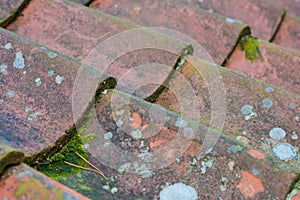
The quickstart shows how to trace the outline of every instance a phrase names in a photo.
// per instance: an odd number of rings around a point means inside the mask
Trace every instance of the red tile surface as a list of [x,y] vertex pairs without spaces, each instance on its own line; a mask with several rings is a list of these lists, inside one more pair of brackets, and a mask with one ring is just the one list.
[[25,164],[22,164],[17,166],[9,168],[1,177],[0,182],[0,192],[3,199],[47,199],[52,200],[75,199],[79,199],[86,200],[89,199],[81,195],[70,189],[38,172]]
[[216,13],[223,15],[236,20],[239,20],[250,26],[253,37],[254,36],[264,40],[270,40],[275,32],[284,12],[284,9],[277,6],[268,1],[264,0],[229,0],[225,1],[213,0],[206,1],[190,0],[176,0],[176,1],[188,4],[192,6],[198,7]]
[[263,59],[255,62],[251,62],[245,58],[245,53],[238,47],[234,52],[225,67],[246,75],[265,82],[286,90],[291,92],[299,94],[300,88],[300,80],[298,75],[300,72],[300,52],[262,41],[260,41],[260,49]]
[[[90,143],[88,150],[91,155],[90,161],[105,172],[109,176],[115,176],[115,182],[112,187],[118,187],[118,194],[126,198],[137,198],[143,196],[150,199],[156,198],[166,182],[173,183],[183,182],[194,187],[198,194],[199,199],[222,197],[224,199],[229,199],[233,196],[242,199],[250,197],[260,199],[270,197],[283,199],[288,192],[291,184],[298,170],[290,164],[284,163],[272,158],[270,154],[266,157],[253,157],[253,152],[260,152],[252,148],[252,155],[249,152],[251,144],[245,145],[222,134],[213,149],[207,156],[198,159],[206,128],[202,124],[195,132],[196,136],[193,141],[186,139],[175,125],[181,115],[167,111],[168,121],[161,125],[160,120],[164,121],[164,117],[159,116],[151,121],[151,112],[164,113],[162,108],[149,103],[137,98],[130,98],[130,96],[119,91],[113,90],[101,95],[96,110],[101,129],[92,118],[85,124],[88,132],[97,134],[96,138]],[[124,106],[114,107],[114,96],[121,102],[129,102]],[[134,139],[131,135],[135,130],[141,130],[143,137]],[[93,178],[89,179],[95,187],[101,187],[101,183]],[[104,133],[112,132],[112,139],[104,140]],[[134,116],[138,114],[138,127],[132,123]],[[211,167],[202,168],[210,159],[213,163]],[[186,127],[194,128],[194,122],[189,120]],[[240,145],[241,149],[235,152],[228,150]],[[141,157],[135,161],[131,154]],[[119,172],[126,164],[125,171]],[[176,163],[175,158],[181,160]],[[177,142],[179,145],[171,146]],[[90,191],[95,195],[96,191]],[[146,161],[148,157],[151,161]]]
[[3,27],[7,25],[7,24],[11,22],[17,13],[28,1],[26,0],[2,0],[0,3],[0,26]]
[[298,16],[300,16],[300,2],[297,0],[270,0],[270,2],[279,6],[286,8],[288,13]]
[[[177,112],[184,112],[180,106],[183,103],[192,105],[196,98],[200,106],[199,111],[200,115],[200,119],[203,124],[209,124],[213,127],[218,127],[216,122],[224,122],[222,132],[234,139],[236,139],[256,148],[266,154],[274,155],[272,148],[278,143],[269,137],[269,132],[276,127],[280,127],[285,130],[288,134],[281,142],[286,142],[291,143],[295,148],[300,145],[298,140],[292,139],[291,135],[298,130],[299,122],[295,117],[298,117],[299,107],[294,107],[290,105],[299,105],[300,101],[300,96],[288,92],[280,89],[273,88],[274,92],[267,92],[266,89],[271,86],[257,80],[236,73],[225,68],[217,67],[219,75],[212,73],[216,66],[189,56],[187,59],[189,62],[184,65],[179,74],[174,75],[170,82],[171,89],[163,92],[159,97],[156,103],[170,110]],[[185,102],[178,100],[179,95],[174,95],[173,90],[182,87],[180,80],[181,75],[185,76],[195,91],[195,96],[187,98]],[[241,110],[246,105],[254,106],[248,114],[243,114]],[[249,155],[259,158],[264,157],[250,151]],[[221,82],[216,81],[218,76],[222,76]],[[264,101],[272,102],[269,108]],[[293,164],[300,165],[296,160],[292,160]]]
[[294,49],[298,51],[300,51],[300,17],[296,17],[289,14],[287,14],[284,19],[281,25],[279,30],[276,35],[273,41],[275,43],[279,45]]
[[[102,72],[106,73],[118,80],[128,71],[134,67],[145,64],[154,62],[164,64],[168,66],[165,71],[162,71],[157,81],[162,84],[175,65],[178,59],[189,46],[189,44],[170,38],[165,35],[146,29],[135,31],[134,28],[139,28],[138,26],[131,23],[120,20],[106,14],[93,11],[82,6],[71,2],[58,0],[53,1],[41,0],[33,0],[28,7],[24,10],[23,15],[14,23],[9,26],[8,29],[22,35],[80,60],[86,64],[91,64]],[[147,97],[154,93],[159,85],[153,86],[146,87],[144,95]],[[137,78],[132,74],[131,81]],[[52,15],[57,12],[61,15]],[[120,87],[126,87],[121,85]]]
[[226,18],[219,15],[213,14],[201,9],[196,9],[185,4],[177,4],[172,1],[157,1],[153,0],[139,1],[138,0],[132,1],[116,0],[110,1],[96,0],[91,5],[91,7],[100,11],[105,12],[147,27],[159,27],[171,29],[178,31],[189,36],[198,42],[209,54],[215,62],[219,64],[223,63],[236,44],[238,38],[243,31],[245,31],[246,26],[244,24],[232,22],[226,22]]
[[72,113],[72,94],[73,86],[76,74],[79,67],[79,64],[51,50],[44,50],[38,45],[12,33],[1,29],[0,32],[1,43],[0,54],[1,59],[0,63],[1,69],[0,75],[1,88],[0,97],[1,101],[0,110],[1,108],[0,118],[1,134],[0,132],[1,141],[13,147],[26,153],[26,156],[31,156],[37,154],[46,148],[53,147],[58,139],[64,136],[66,131],[74,124]]

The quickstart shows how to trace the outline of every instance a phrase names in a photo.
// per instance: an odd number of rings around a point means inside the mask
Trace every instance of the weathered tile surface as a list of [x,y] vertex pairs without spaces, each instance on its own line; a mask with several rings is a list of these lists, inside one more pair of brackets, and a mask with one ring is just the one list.
[[56,200],[71,199],[78,200],[80,199],[85,200],[89,199],[87,198],[55,181],[54,181],[37,171],[24,164],[22,164],[17,166],[9,168],[1,177],[0,182],[0,191],[2,199],[51,199]]
[[26,0],[2,0],[0,3],[0,26],[5,26],[12,20],[19,9],[23,7],[28,1]]
[[16,150],[2,143],[0,143],[0,174],[2,174],[7,167],[13,165],[15,165],[21,163],[24,159],[25,158],[24,153],[20,152],[21,151],[16,151]]
[[60,55],[56,52],[44,48],[10,32],[0,29],[0,55],[1,59],[0,64],[1,68],[0,75],[1,88],[0,97],[1,102],[0,109],[0,125],[1,129],[0,136],[1,142],[24,152],[28,156],[35,155],[45,149],[53,146],[57,140],[66,134],[65,131],[73,125],[72,106],[72,94],[74,81],[80,64],[65,57]]
[[[218,72],[221,77],[221,84],[215,81],[219,77],[210,72],[217,68],[214,65],[198,60],[193,57],[188,57],[188,63],[180,71],[190,83],[195,92],[195,96],[188,99],[193,99],[198,98],[199,103],[202,123],[213,125],[216,120],[223,120],[224,126],[222,132],[234,139],[239,140],[260,150],[268,154],[275,156],[273,148],[279,143],[290,143],[295,147],[299,147],[298,133],[299,125],[299,104],[300,99],[299,95],[290,93],[280,89],[275,88],[262,82],[247,77],[236,73],[225,68],[221,68],[217,67]],[[172,90],[166,90],[158,99],[156,103],[163,106],[168,109],[179,112],[181,111],[180,106],[181,102],[176,100],[176,96],[172,95]],[[270,136],[272,128],[281,127],[287,134],[277,140]],[[182,87],[177,75],[170,80],[170,85],[174,87]],[[291,167],[297,169],[299,166],[299,155],[291,161]],[[223,113],[222,106],[226,113],[226,118]],[[222,97],[222,89],[226,95]],[[206,79],[210,75],[212,79]],[[280,161],[277,157],[275,160]],[[218,115],[222,117],[218,119]]]
[[257,61],[253,62],[245,58],[245,53],[239,46],[234,52],[225,67],[238,72],[273,85],[291,92],[299,94],[300,90],[300,80],[299,76],[300,70],[300,52],[286,48],[263,41],[259,41],[261,46],[259,46],[261,57]]
[[213,14],[201,9],[196,9],[185,4],[177,4],[172,1],[157,1],[153,0],[141,1],[121,1],[117,0],[111,1],[105,1],[100,0],[92,2],[91,7],[100,11],[105,12],[147,27],[158,27],[176,30],[191,37],[199,43],[209,54],[216,63],[221,64],[232,50],[236,43],[239,36],[243,31],[247,32],[245,29],[245,25],[237,21],[228,21],[226,18],[219,15]]
[[[156,200],[163,188],[170,184],[182,182],[193,187],[196,191],[199,199],[214,199],[218,198],[229,199],[233,196],[239,199],[255,198],[259,199],[268,198],[283,199],[289,191],[289,187],[295,178],[298,169],[289,164],[277,160],[270,154],[254,148],[249,144],[244,144],[240,141],[234,140],[227,136],[222,135],[212,150],[204,157],[198,158],[206,128],[202,124],[195,131],[195,140],[187,139],[186,131],[194,127],[194,122],[189,120],[185,121],[181,119],[179,114],[169,112],[160,107],[129,96],[121,92],[115,90],[102,92],[95,112],[97,119],[91,118],[85,125],[88,134],[96,134],[95,139],[88,145],[87,149],[90,154],[90,161],[104,172],[106,176],[114,178],[114,182],[105,182],[96,174],[81,173],[80,177],[84,175],[85,184],[90,188],[88,195],[91,199],[96,199],[98,195],[119,199],[138,198],[143,197]],[[76,175],[72,175],[67,183],[71,185],[76,184]],[[100,188],[105,188],[109,185],[107,193]],[[112,194],[112,188],[117,188],[117,192]],[[122,102],[128,102],[124,106]],[[120,105],[114,108],[114,104]],[[181,126],[182,130],[177,126]]]
[[300,16],[300,2],[297,0],[271,0],[269,1],[279,6],[281,6],[287,9],[287,12],[293,14],[297,16]]
[[205,9],[209,11],[223,15],[228,17],[227,20],[230,21],[239,20],[250,26],[252,35],[261,39],[267,40],[271,39],[279,23],[284,12],[284,8],[277,7],[272,4],[268,1],[264,0],[242,0],[238,1],[234,0],[221,1],[217,0],[204,1],[192,0],[176,0],[176,1],[189,4],[189,5]]
[[300,51],[300,17],[296,17],[289,14],[287,14],[284,19],[281,25],[279,30],[276,35],[273,41],[274,43],[290,48]]
[[[103,13],[97,12],[74,3],[67,1],[57,0],[53,1],[41,0],[33,0],[30,4],[24,11],[22,17],[19,17],[17,21],[9,26],[8,29],[68,55],[78,59],[87,64],[91,64],[98,69],[105,72],[118,80],[129,70],[140,65],[154,62],[158,63],[162,63],[170,67],[160,74],[160,83],[163,83],[181,55],[191,53],[186,49],[190,48],[188,44],[166,36],[166,35],[146,29],[137,29],[139,26],[133,24],[113,17]],[[145,95],[149,96],[154,93],[159,85],[149,87]],[[57,15],[52,13],[60,13]]]

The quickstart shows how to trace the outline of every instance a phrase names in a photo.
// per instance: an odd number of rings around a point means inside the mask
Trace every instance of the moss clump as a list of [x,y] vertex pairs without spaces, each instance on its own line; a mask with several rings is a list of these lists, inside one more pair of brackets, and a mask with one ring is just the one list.
[[78,173],[76,172],[82,171],[82,169],[76,168],[66,164],[65,161],[79,166],[86,167],[89,165],[79,157],[76,154],[76,152],[81,155],[85,158],[87,159],[88,156],[86,150],[82,148],[83,143],[79,134],[75,134],[72,138],[61,150],[61,151],[39,163],[38,166],[38,170],[50,177],[56,180],[66,180],[68,175],[74,173]]
[[246,59],[252,61],[250,62],[254,62],[258,60],[259,59],[263,61],[263,56],[262,58],[261,52],[259,48],[260,43],[258,42],[260,41],[248,35],[246,35],[241,39],[240,44],[242,49],[245,53]]

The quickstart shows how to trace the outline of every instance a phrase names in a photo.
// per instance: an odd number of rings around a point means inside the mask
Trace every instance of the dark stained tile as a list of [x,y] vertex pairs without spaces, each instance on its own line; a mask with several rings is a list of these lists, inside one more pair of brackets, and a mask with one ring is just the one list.
[[[9,26],[8,29],[38,42],[49,47],[80,60],[86,64],[91,64],[102,72],[105,72],[118,80],[126,73],[137,66],[153,62],[165,64],[169,67],[166,71],[161,71],[160,82],[162,84],[172,70],[180,56],[191,53],[190,45],[157,32],[147,29],[141,29],[141,27],[106,14],[94,11],[83,6],[67,1],[57,0],[53,1],[41,0],[33,0],[24,11],[22,17],[19,17],[17,21]],[[145,91],[145,96],[149,96],[154,93],[159,86],[159,85],[148,87]],[[60,13],[56,16],[54,13]]]
[[58,199],[56,200],[71,199],[86,200],[89,199],[59,183],[43,175],[39,172],[28,166],[23,164],[9,168],[1,177],[0,182],[0,192],[3,199]]
[[214,62],[221,64],[225,60],[236,44],[239,36],[247,31],[246,26],[238,21],[228,20],[228,18],[215,14],[210,13],[204,10],[191,7],[186,4],[178,4],[172,1],[158,1],[152,0],[140,1],[136,0],[124,1],[117,0],[109,1],[96,0],[91,5],[91,7],[100,11],[105,12],[123,19],[125,19],[146,27],[160,27],[174,30],[187,35],[192,38],[206,50]]
[[20,164],[24,159],[25,158],[24,153],[20,152],[21,151],[16,151],[16,150],[2,143],[0,143],[0,174],[3,174],[4,170],[9,166]]
[[252,35],[261,39],[266,40],[270,40],[275,32],[284,12],[284,9],[278,6],[274,6],[271,2],[264,0],[229,0],[225,1],[213,0],[208,1],[188,0],[176,0],[176,1],[189,4],[189,5],[197,7],[208,10],[212,12],[221,14],[228,17],[227,21],[228,20],[239,20],[250,26]]
[[10,23],[13,19],[17,13],[28,1],[29,0],[2,0],[0,3],[0,26],[3,27]]
[[74,125],[72,109],[72,93],[76,74],[81,64],[74,61],[56,52],[36,44],[1,28],[0,33],[0,78],[1,87],[0,98],[0,125],[1,129],[0,134],[0,138],[1,142],[25,153],[28,158],[39,153],[43,150],[54,147],[56,141],[66,135],[66,131]]
[[261,58],[254,62],[249,61],[245,57],[245,52],[241,50],[240,46],[234,51],[231,57],[226,65],[227,68],[234,70],[238,72],[273,85],[291,92],[299,94],[300,90],[300,80],[298,75],[300,72],[299,66],[300,64],[300,53],[297,51],[279,46],[274,44],[259,40],[260,45],[259,46]]
[[273,41],[275,43],[279,45],[294,49],[300,51],[300,17],[296,17],[289,14],[287,14],[284,19],[281,25],[279,30],[276,35]]

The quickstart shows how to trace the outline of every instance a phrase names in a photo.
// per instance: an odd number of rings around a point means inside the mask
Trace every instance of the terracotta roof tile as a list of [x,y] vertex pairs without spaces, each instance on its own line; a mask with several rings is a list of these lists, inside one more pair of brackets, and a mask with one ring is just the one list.
[[[117,79],[134,65],[156,62],[163,63],[169,66],[168,70],[164,73],[161,73],[161,83],[165,80],[180,56],[191,53],[192,51],[189,44],[169,37],[163,34],[150,30],[144,29],[137,31],[133,30],[141,27],[136,25],[113,17],[103,13],[93,11],[84,7],[70,2],[58,0],[54,1],[41,0],[33,0],[30,4],[24,11],[22,17],[19,17],[17,21],[9,26],[8,29],[68,55],[78,59],[87,64],[91,64],[102,71],[108,69],[106,73]],[[112,64],[106,61],[106,65],[111,64],[110,68],[98,60],[94,64],[92,60],[96,57],[97,51],[101,52],[111,57],[111,55],[115,56]],[[155,92],[157,87],[149,86],[144,95],[149,96]],[[171,51],[158,50],[160,46],[166,47]],[[155,50],[147,49],[154,45],[158,48]],[[128,31],[120,36],[116,35],[126,30]],[[129,53],[125,52],[126,48],[132,49]],[[134,38],[134,42],[127,42],[125,41]],[[60,15],[54,15],[54,13],[59,11]],[[117,50],[120,55],[114,55]],[[122,58],[115,59],[120,56]]]
[[[252,144],[245,145],[222,134],[212,152],[208,153],[207,157],[197,159],[207,128],[201,124],[197,129],[193,120],[186,120],[185,130],[194,129],[195,140],[187,139],[184,132],[179,132],[178,121],[181,115],[167,111],[162,108],[116,90],[100,95],[100,103],[95,107],[101,127],[97,126],[92,118],[85,124],[88,133],[95,133],[100,136],[89,144],[88,150],[92,156],[90,161],[107,174],[116,176],[115,185],[124,198],[139,197],[142,189],[147,185],[143,191],[143,196],[149,197],[158,196],[162,186],[166,182],[179,183],[186,176],[185,183],[195,186],[200,198],[208,197],[215,198],[221,196],[225,199],[233,195],[237,198],[252,196],[256,198],[261,198],[270,195],[274,198],[284,198],[298,170],[297,168],[287,170],[285,163],[273,158],[269,151],[267,157],[260,158],[254,157],[253,148],[251,155],[247,150]],[[135,113],[140,113],[142,125],[148,125],[141,133],[141,138],[136,134],[133,140],[130,135],[134,135],[137,130],[132,124],[130,119]],[[143,161],[133,157],[131,154],[147,156],[142,153],[146,148],[149,156],[153,156],[158,163],[143,168]],[[258,187],[256,191],[251,190],[251,194],[244,192],[250,189],[243,183],[249,174],[256,178],[262,186]],[[130,98],[130,103],[115,109],[110,106],[117,102],[127,102]],[[92,185],[100,188],[101,184],[91,176],[86,179],[90,180]],[[166,113],[158,118],[151,119],[151,112]],[[95,198],[104,192],[100,190],[91,192],[90,197]],[[105,134],[110,132],[114,134],[111,139],[103,139]],[[120,169],[127,164],[125,171],[118,173],[115,169]],[[121,149],[115,149],[117,142],[121,142]],[[177,154],[180,154],[179,161],[174,161]],[[212,166],[208,167],[205,163],[212,161]],[[129,165],[137,159],[139,160],[133,166]],[[249,180],[249,185],[257,183]],[[74,184],[79,184],[76,180],[72,179]],[[236,110],[236,115],[239,115],[240,110]],[[109,162],[109,166],[102,165]],[[160,123],[166,119],[165,124]],[[240,146],[237,151],[233,149]],[[139,176],[145,176],[142,180]],[[116,129],[118,134],[114,133]],[[143,169],[147,171],[138,171]]]
[[297,0],[270,0],[270,2],[279,6],[281,6],[287,9],[287,12],[295,15],[300,16],[300,2]]
[[17,13],[26,5],[28,1],[26,0],[2,0],[0,3],[0,26],[3,27],[4,27],[12,21]]
[[214,61],[219,64],[222,64],[236,44],[237,40],[241,34],[245,34],[247,31],[245,25],[236,21],[228,22],[225,17],[216,14],[210,13],[204,10],[191,7],[185,4],[177,4],[172,1],[161,1],[149,0],[141,1],[135,0],[121,1],[117,0],[111,1],[105,1],[99,0],[92,3],[91,7],[100,11],[105,12],[147,27],[160,27],[172,29],[188,35],[198,42],[211,56]]
[[300,66],[300,52],[289,49],[263,41],[259,41],[260,43],[259,47],[261,54],[263,60],[259,59],[253,63],[245,58],[245,52],[241,50],[240,46],[235,50],[231,57],[226,65],[227,68],[234,70],[238,72],[265,82],[292,92],[299,94],[300,88],[300,82],[298,74],[300,73],[299,64]]
[[275,32],[281,20],[284,10],[275,6],[268,1],[264,0],[238,0],[240,1],[232,0],[223,1],[215,0],[205,0],[201,1],[195,0],[178,0],[176,1],[186,3],[190,5],[208,10],[212,12],[220,14],[236,20],[239,20],[250,26],[251,28],[252,35],[261,39],[270,40]]
[[284,18],[279,30],[276,35],[273,41],[275,43],[286,47],[295,49],[299,51],[300,51],[300,17],[297,17],[287,14]]
[[76,199],[85,200],[89,199],[82,195],[51,179],[37,171],[24,164],[9,168],[1,177],[0,182],[0,190],[1,196],[5,199]]

